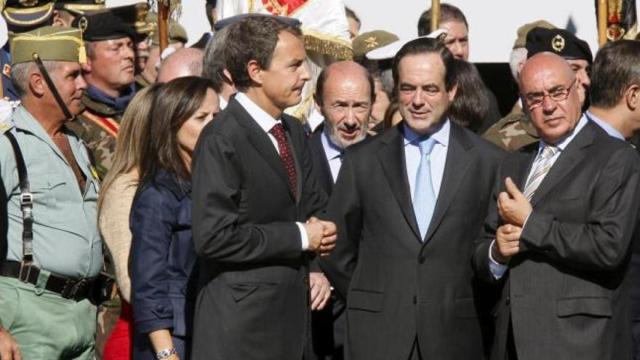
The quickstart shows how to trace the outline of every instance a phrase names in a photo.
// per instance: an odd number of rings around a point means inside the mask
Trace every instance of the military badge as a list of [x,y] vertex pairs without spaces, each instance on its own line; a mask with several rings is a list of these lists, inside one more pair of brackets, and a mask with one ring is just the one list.
[[559,34],[558,33],[551,41],[551,46],[556,52],[560,52],[564,49],[565,45],[565,39]]
[[376,38],[372,36],[373,37],[369,37],[364,40],[366,45],[367,50],[368,49],[372,49],[377,47],[378,45],[377,39]]

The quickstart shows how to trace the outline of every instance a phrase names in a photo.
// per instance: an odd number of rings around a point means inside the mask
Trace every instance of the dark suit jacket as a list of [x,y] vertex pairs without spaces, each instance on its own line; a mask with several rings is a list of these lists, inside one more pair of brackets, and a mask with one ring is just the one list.
[[[132,206],[131,215],[132,244],[131,253],[132,303],[135,323],[134,359],[153,359],[155,354],[147,336],[149,332],[161,329],[169,329],[172,335],[183,337],[191,335],[196,285],[195,255],[191,230],[191,213],[190,184],[180,184],[171,174],[161,170],[153,180],[143,186],[136,195]],[[181,359],[186,353],[180,353]]]
[[[519,360],[558,359],[630,359],[632,350],[630,300],[629,287],[632,279],[628,276],[631,238],[636,225],[639,204],[640,164],[636,153],[628,144],[609,136],[595,124],[589,122],[566,147],[538,188],[531,201],[533,210],[524,227],[520,240],[520,253],[510,260],[509,269],[501,281],[503,285],[501,297],[496,309],[496,334],[491,359],[504,360],[510,317]],[[488,254],[490,244],[500,223],[495,203],[497,193],[503,189],[504,179],[509,175],[522,190],[538,149],[537,142],[510,155],[502,165],[485,225],[486,233],[474,257],[474,265],[479,276],[491,282]]]
[[420,237],[414,213],[405,165],[403,126],[397,126],[380,135],[348,148],[328,209],[329,217],[339,225],[337,247],[327,260],[327,272],[338,292],[347,298],[347,357],[354,360],[407,359],[417,336],[423,359],[482,359],[483,345],[479,316],[481,297],[476,291],[470,260],[474,249],[474,240],[480,233],[498,165],[503,156],[502,151],[452,122],[450,140],[442,183],[433,217],[424,242]]
[[283,122],[296,163],[297,189],[295,197],[290,191],[285,169],[275,148],[267,135],[236,100],[232,100],[227,108],[210,124],[204,128],[196,148],[193,167],[194,237],[196,252],[204,262],[203,274],[204,286],[199,293],[196,312],[193,353],[193,359],[265,359],[300,360],[308,337],[309,318],[308,255],[301,250],[301,239],[296,221],[303,222],[325,206],[326,198],[314,176],[310,154],[302,127],[296,119],[283,114]]

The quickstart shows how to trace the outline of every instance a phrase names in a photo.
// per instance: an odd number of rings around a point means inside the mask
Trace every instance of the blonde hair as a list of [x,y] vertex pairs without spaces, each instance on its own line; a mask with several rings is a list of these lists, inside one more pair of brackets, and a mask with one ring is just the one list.
[[118,176],[134,171],[138,171],[142,154],[144,144],[148,139],[150,116],[152,106],[156,91],[160,86],[160,84],[154,84],[145,88],[137,93],[128,106],[123,116],[118,133],[116,148],[112,165],[105,177],[102,183],[98,204],[98,217],[99,217],[105,195]]

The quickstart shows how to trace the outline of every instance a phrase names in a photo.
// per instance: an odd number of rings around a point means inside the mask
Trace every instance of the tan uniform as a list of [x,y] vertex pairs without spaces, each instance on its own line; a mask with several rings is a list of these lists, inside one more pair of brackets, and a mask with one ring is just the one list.
[[526,145],[539,141],[539,137],[535,128],[534,128],[528,115],[523,112],[519,104],[516,104],[510,113],[489,128],[482,136],[483,138],[508,151],[512,152],[517,150]]

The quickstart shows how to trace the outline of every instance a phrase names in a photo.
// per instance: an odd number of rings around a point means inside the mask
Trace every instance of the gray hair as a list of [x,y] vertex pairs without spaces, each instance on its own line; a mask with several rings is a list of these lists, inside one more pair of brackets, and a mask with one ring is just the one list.
[[[21,98],[27,94],[27,90],[29,86],[29,78],[32,73],[36,72],[40,72],[38,68],[34,62],[30,61],[13,65],[11,71],[11,81],[17,93],[17,95]],[[57,70],[58,65],[58,61],[43,61],[44,66],[48,73],[50,74]]]

